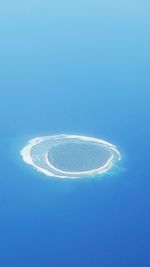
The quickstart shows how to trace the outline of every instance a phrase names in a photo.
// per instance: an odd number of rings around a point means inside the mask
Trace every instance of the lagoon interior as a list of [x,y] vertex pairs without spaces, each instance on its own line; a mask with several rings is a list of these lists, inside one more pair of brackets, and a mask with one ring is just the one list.
[[68,172],[81,172],[93,170],[99,168],[105,164],[111,156],[111,155],[110,151],[103,146],[98,144],[92,144],[85,142],[64,142],[63,144],[59,144],[55,146],[52,147],[49,152],[48,155],[49,162],[57,168]]

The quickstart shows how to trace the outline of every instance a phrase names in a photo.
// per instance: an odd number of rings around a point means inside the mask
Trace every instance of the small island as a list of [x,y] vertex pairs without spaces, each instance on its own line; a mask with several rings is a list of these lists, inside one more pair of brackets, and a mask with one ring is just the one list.
[[32,166],[39,171],[46,175],[61,178],[79,178],[93,176],[104,173],[111,169],[113,165],[117,163],[117,161],[121,159],[121,155],[115,146],[101,139],[96,138],[77,135],[56,135],[50,136],[38,137],[30,140],[25,147],[21,150],[21,154],[24,161]]

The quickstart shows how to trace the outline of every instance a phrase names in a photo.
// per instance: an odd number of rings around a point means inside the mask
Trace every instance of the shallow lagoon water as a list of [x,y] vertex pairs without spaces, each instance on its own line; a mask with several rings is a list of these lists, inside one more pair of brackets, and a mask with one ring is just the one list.
[[77,135],[56,135],[52,136],[37,137],[29,141],[25,147],[21,150],[21,154],[24,161],[33,166],[37,170],[48,176],[63,178],[79,178],[84,177],[93,176],[104,173],[111,169],[113,165],[117,163],[117,161],[121,159],[121,155],[115,146],[101,139],[96,138]]

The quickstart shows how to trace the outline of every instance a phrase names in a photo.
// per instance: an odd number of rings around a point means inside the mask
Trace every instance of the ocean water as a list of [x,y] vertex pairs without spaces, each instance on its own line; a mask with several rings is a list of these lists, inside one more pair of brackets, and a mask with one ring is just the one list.
[[[150,5],[149,1],[91,1],[79,0],[72,2],[66,0],[62,1],[37,1],[33,0],[21,1],[12,1],[5,1],[0,4],[0,135],[0,162],[1,166],[0,177],[0,267],[57,267],[61,266],[68,267],[150,267],[149,253],[150,249],[150,170],[149,164],[150,108],[150,55],[149,51],[150,43],[149,29],[150,25],[149,11]],[[122,155],[122,160],[111,173],[91,179],[62,180],[42,175],[23,162],[19,152],[29,139],[39,136],[54,134],[78,134],[101,138],[117,146]]]

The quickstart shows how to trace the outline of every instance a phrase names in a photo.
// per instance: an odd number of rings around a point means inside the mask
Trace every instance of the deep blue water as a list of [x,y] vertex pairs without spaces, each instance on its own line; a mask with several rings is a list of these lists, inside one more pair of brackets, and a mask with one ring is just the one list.
[[[150,266],[150,169],[149,165],[150,107],[150,55],[149,51],[150,43],[149,29],[150,25],[149,11],[150,5],[148,1],[92,1],[79,0],[72,2],[66,0],[62,1],[37,1],[33,0],[21,1],[6,1],[0,4],[0,140],[0,161],[1,165],[0,178],[0,267],[60,267],[111,267],[145,267]],[[56,179],[48,179],[25,164],[20,157],[20,150],[29,139],[37,136],[62,133],[74,133],[102,138],[118,146],[123,156],[122,161],[113,175],[108,175],[94,179],[69,181]]]

